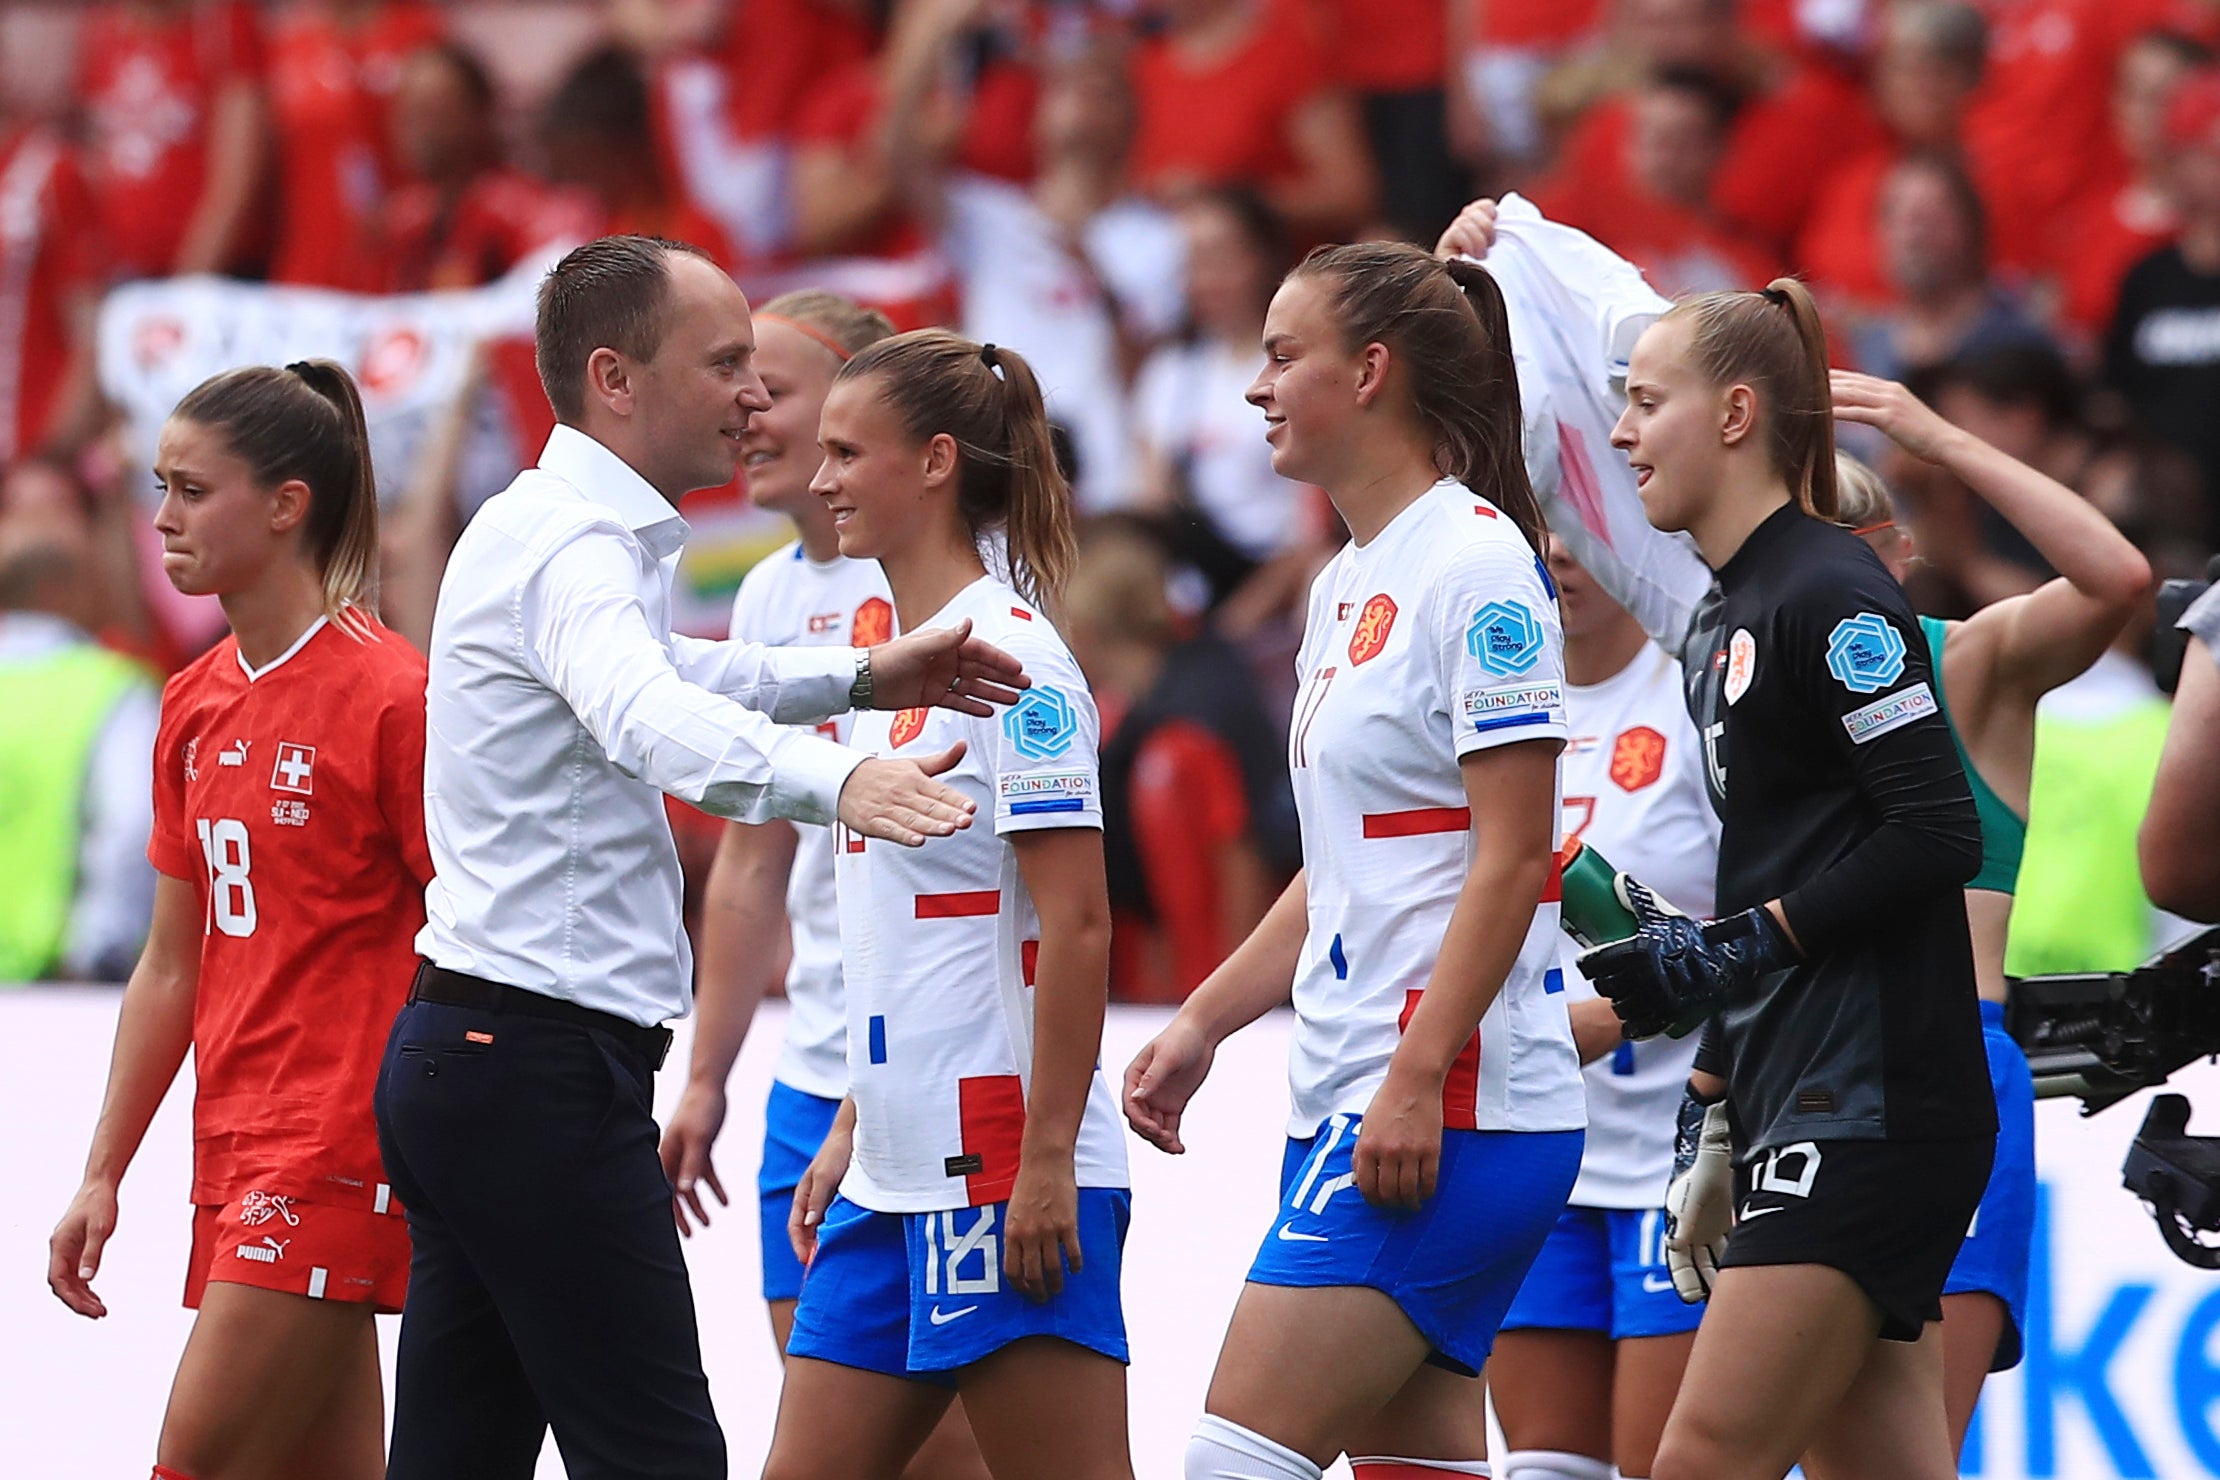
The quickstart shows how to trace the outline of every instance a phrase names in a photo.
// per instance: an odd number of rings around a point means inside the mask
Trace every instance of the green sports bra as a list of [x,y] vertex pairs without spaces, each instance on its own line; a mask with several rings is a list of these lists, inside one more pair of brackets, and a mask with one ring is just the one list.
[[[1949,725],[1953,742],[1967,776],[1981,826],[1982,842],[1981,867],[1964,888],[2014,894],[2027,836],[2027,823],[1987,784],[1967,754],[1953,720]],[[1918,618],[1929,645],[1935,691],[1947,721],[1951,715],[1942,675],[1946,625],[1939,619],[1923,615]]]

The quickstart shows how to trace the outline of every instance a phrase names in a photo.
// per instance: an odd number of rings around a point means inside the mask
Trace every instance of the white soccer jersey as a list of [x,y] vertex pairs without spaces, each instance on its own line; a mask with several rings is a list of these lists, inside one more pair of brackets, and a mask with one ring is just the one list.
[[[986,575],[922,625],[943,628],[971,618],[974,634],[1017,656],[1034,682],[1016,703],[993,717],[973,718],[940,708],[858,715],[851,744],[869,753],[921,758],[965,740],[966,757],[940,780],[971,797],[980,808],[972,826],[913,850],[835,829],[851,1087],[858,1109],[854,1156],[841,1192],[874,1212],[919,1212],[977,1206],[1007,1199],[1015,1179],[1033,1056],[1032,980],[1040,929],[1009,836],[1033,829],[1101,826],[1098,714],[1077,664],[1046,619],[1004,582]],[[1098,1064],[1075,1153],[1078,1186],[1129,1186],[1121,1121]]]
[[[1290,735],[1290,762],[1303,839],[1309,927],[1293,990],[1297,1023],[1290,1059],[1292,1136],[1307,1137],[1332,1113],[1363,1113],[1384,1078],[1402,1029],[1429,979],[1474,851],[1459,760],[1476,750],[1525,740],[1565,738],[1560,617],[1539,561],[1514,524],[1461,484],[1444,480],[1400,514],[1367,545],[1345,547],[1314,582],[1298,668],[1300,684]],[[1554,873],[1513,968],[1445,1085],[1444,1127],[1545,1132],[1582,1127],[1583,1098],[1558,967],[1559,893]]]
[[[1686,912],[1703,919],[1713,912],[1720,825],[1705,793],[1700,746],[1683,698],[1679,665],[1654,645],[1646,644],[1622,672],[1595,686],[1567,686],[1566,707],[1572,733],[1562,767],[1564,830]],[[1584,1067],[1589,1125],[1581,1172],[1570,1201],[1584,1207],[1653,1209],[1661,1206],[1670,1176],[1676,1116],[1700,1035],[1678,1040],[1663,1038],[1626,1044]],[[1575,965],[1579,948],[1567,937],[1564,942],[1564,967],[1570,1001],[1597,995]]]
[[[784,985],[790,1011],[775,1079],[796,1089],[824,1098],[842,1098],[847,1089],[846,1024],[841,985],[841,955],[831,827],[794,822],[799,838],[785,897],[793,954]],[[887,585],[877,562],[840,558],[821,565],[808,559],[798,541],[761,560],[745,577],[733,603],[730,637],[780,646],[872,646],[892,636],[893,610]],[[846,744],[855,716],[845,713],[815,727],[818,733]]]

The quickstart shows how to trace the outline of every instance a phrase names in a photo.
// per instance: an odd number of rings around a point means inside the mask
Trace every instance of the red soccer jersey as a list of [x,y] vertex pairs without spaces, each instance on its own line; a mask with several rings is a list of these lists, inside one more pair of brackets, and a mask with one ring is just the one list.
[[1135,55],[1132,71],[1139,112],[1139,129],[1134,152],[1134,174],[1145,189],[1246,182],[1270,184],[1293,174],[1298,164],[1289,139],[1290,117],[1331,83],[1328,58],[1310,11],[1295,0],[1263,0],[1247,38],[1223,55],[1203,62],[1187,57],[1170,37],[1146,41]]
[[343,30],[324,12],[303,6],[281,19],[272,40],[271,101],[278,148],[278,220],[271,276],[274,281],[358,291],[374,291],[380,272],[368,245],[371,227],[393,172],[387,156],[386,106],[406,55],[444,34],[438,13],[421,4],[389,5],[359,31]]
[[[1878,219],[1882,186],[1904,154],[1893,142],[1871,150],[1839,166],[1818,192],[1795,247],[1795,265],[1815,283],[1860,301],[1879,302],[1894,295],[1883,272]],[[1974,182],[1986,210],[1990,265],[2030,272],[2042,257],[2039,216],[2017,195],[2014,181],[1983,169],[1974,161]]]
[[96,290],[101,272],[92,203],[72,154],[52,130],[33,128],[0,135],[0,463],[36,449],[49,430],[73,340],[68,314],[73,296]]
[[1395,93],[1443,86],[1448,68],[1448,21],[1446,0],[1331,0],[1326,9],[1331,18],[1338,75],[1353,88],[1364,93]]
[[[1770,250],[1783,252],[1795,236],[1821,184],[1837,165],[1883,139],[1881,127],[1856,89],[1821,68],[1800,67],[1786,84],[1745,104],[1736,116],[1713,187],[1713,203],[1720,214]],[[1579,120],[1562,149],[1551,187],[1566,197],[1578,195],[1590,215],[1608,214],[1615,196],[1629,189],[1625,167],[1627,133],[1631,125],[1631,101],[1621,96],[1598,104]]]
[[1966,125],[1968,150],[1987,176],[2014,180],[2035,211],[2048,215],[2061,211],[2103,166],[2114,145],[2109,113],[2112,83],[2120,51],[2145,26],[2164,22],[2171,7],[2167,0],[1983,0],[1992,29],[1984,76]]
[[411,183],[392,191],[384,202],[380,239],[378,292],[413,292],[474,287],[499,279],[535,248],[556,240],[588,238],[595,213],[590,201],[574,192],[555,190],[517,171],[493,170],[476,177],[452,200],[427,184]]
[[324,1203],[381,1208],[383,1175],[372,1112],[373,1086],[389,1026],[406,997],[416,961],[413,939],[425,920],[422,890],[432,873],[421,811],[427,664],[403,638],[373,623],[364,639],[321,622],[289,652],[250,678],[230,636],[170,681],[164,695],[154,765],[155,822],[148,857],[161,873],[193,881],[205,914],[195,1015],[194,1204],[222,1204],[252,1188]]
[[86,170],[115,267],[123,276],[157,276],[169,273],[206,185],[209,124],[216,97],[231,82],[261,76],[264,58],[253,9],[241,0],[172,4],[157,18],[124,4],[103,5],[91,13],[80,37],[77,94],[89,124]]

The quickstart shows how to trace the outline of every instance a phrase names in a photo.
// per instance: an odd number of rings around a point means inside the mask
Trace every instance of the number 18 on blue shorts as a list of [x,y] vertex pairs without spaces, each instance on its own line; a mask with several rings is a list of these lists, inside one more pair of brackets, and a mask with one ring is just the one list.
[[837,1196],[821,1224],[816,1252],[803,1280],[788,1354],[901,1377],[952,1384],[956,1371],[1020,1339],[1046,1335],[1063,1339],[1123,1362],[1129,1358],[1120,1291],[1122,1250],[1130,1218],[1131,1196],[1127,1189],[1081,1188],[1078,1192],[1078,1229],[1084,1268],[1066,1271],[1062,1292],[1043,1302],[1032,1301],[1009,1282],[1003,1268],[1007,1203],[914,1214],[877,1213]]
[[1290,1140],[1283,1159],[1281,1208],[1247,1277],[1256,1284],[1301,1287],[1366,1286],[1391,1297],[1434,1348],[1432,1363],[1474,1376],[1484,1364],[1501,1320],[1562,1209],[1578,1175],[1585,1133],[1444,1130],[1436,1194],[1415,1212],[1377,1208],[1356,1190],[1352,1161],[1362,1117],[1337,1113],[1311,1138]]

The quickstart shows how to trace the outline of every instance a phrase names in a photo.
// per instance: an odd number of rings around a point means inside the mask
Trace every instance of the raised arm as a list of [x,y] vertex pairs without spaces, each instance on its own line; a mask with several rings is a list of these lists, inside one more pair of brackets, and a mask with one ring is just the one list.
[[208,166],[204,190],[180,244],[174,270],[179,275],[225,271],[233,263],[259,196],[269,152],[268,108],[261,84],[250,76],[235,76],[222,86],[212,104],[208,135]]
[[[2058,575],[2034,591],[1993,602],[1965,620],[1952,635],[1952,646],[1965,645],[1990,694],[2007,697],[2030,709],[2040,696],[2084,672],[2107,648],[2149,592],[2151,573],[2147,561],[2101,512],[2067,487],[1947,421],[1897,383],[1838,369],[1832,376],[1836,419],[1877,427],[1908,452],[1948,471],[2024,536]],[[1977,698],[1952,687],[1953,709]]]
[[967,108],[945,83],[954,41],[983,18],[988,8],[984,0],[904,0],[897,10],[883,66],[883,104],[878,126],[879,148],[896,191],[916,216],[936,229],[946,215],[945,172],[960,139]]
[[2191,637],[2184,657],[2182,674],[2150,804],[2139,835],[2139,856],[2145,888],[2155,903],[2180,915],[2206,922],[2220,921],[2220,792],[2220,653],[2201,638]]

